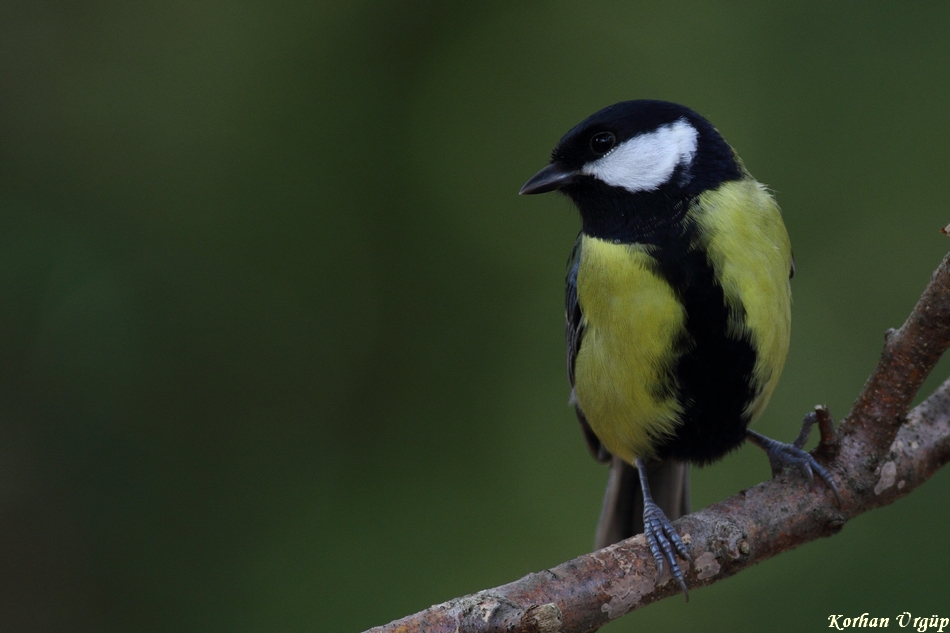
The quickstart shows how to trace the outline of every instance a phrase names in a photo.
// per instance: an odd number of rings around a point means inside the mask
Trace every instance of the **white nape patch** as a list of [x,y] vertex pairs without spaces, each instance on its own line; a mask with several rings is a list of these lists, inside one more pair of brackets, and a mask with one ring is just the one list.
[[584,174],[594,176],[608,185],[622,187],[631,192],[654,191],[669,180],[678,165],[689,167],[697,148],[698,131],[683,118],[675,122],[648,133],[641,134],[624,142],[599,159],[585,165],[580,172]]

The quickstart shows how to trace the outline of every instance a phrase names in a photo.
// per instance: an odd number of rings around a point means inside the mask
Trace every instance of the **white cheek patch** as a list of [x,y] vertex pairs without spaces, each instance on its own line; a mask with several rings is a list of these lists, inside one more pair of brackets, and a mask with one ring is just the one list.
[[581,172],[599,179],[608,185],[622,187],[631,192],[655,190],[668,181],[677,167],[681,164],[688,168],[697,149],[697,130],[683,118],[671,124],[664,126],[652,132],[639,135],[624,142],[601,158],[584,166]]

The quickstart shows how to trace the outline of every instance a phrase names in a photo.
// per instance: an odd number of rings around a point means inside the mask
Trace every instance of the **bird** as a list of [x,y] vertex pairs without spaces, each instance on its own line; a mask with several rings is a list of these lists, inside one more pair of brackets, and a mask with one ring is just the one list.
[[791,328],[791,282],[795,269],[790,242],[779,207],[770,191],[750,174],[737,154],[709,121],[688,107],[666,101],[643,99],[619,102],[594,113],[566,133],[552,151],[549,164],[526,182],[519,194],[563,193],[579,211],[582,226],[569,258],[566,277],[566,344],[570,399],[593,458],[611,466],[595,542],[597,549],[644,532],[660,579],[666,567],[689,601],[685,576],[675,556],[692,563],[687,547],[671,521],[689,512],[689,465],[709,465],[749,441],[766,451],[773,466],[798,466],[811,478],[816,472],[839,497],[830,473],[802,448],[804,438],[787,445],[748,428],[763,412],[779,380],[788,353]]

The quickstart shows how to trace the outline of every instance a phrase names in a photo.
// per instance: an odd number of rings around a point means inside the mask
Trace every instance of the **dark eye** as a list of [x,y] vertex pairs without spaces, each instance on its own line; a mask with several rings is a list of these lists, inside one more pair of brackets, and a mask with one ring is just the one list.
[[616,143],[616,138],[614,134],[610,132],[600,132],[592,137],[590,141],[590,147],[595,153],[604,154],[614,147]]

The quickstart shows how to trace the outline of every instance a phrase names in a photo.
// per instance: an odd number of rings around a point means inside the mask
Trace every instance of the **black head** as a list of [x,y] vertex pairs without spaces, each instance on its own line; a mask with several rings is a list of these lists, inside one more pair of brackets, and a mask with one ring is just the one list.
[[662,224],[673,223],[681,219],[690,200],[704,191],[715,188],[723,182],[742,178],[742,170],[729,146],[707,120],[688,108],[670,102],[651,100],[637,100],[617,103],[592,115],[569,131],[552,151],[551,163],[528,181],[521,190],[522,195],[559,190],[573,199],[581,212],[585,232],[596,236],[627,241]]

